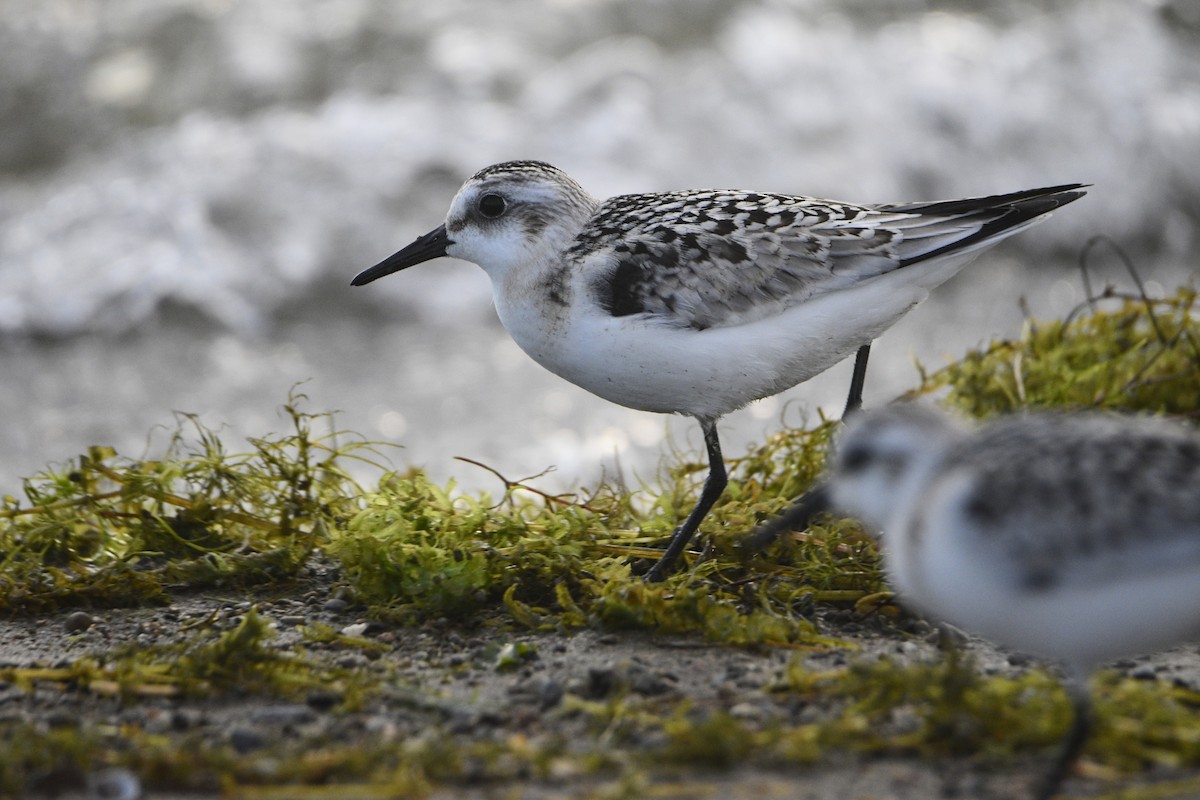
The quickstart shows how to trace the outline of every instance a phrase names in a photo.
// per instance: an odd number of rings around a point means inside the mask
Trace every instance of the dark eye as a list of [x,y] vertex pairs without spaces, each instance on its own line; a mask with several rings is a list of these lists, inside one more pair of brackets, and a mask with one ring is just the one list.
[[485,217],[492,219],[500,217],[507,210],[507,202],[502,196],[492,193],[483,195],[479,200],[478,205],[479,212]]

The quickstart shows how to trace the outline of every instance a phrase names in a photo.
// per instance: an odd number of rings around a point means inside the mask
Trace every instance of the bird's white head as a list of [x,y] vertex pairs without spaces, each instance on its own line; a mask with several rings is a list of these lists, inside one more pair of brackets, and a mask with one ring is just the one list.
[[875,534],[884,529],[893,513],[908,503],[929,472],[936,467],[947,447],[965,433],[964,429],[947,416],[924,407],[910,404],[902,404],[863,414],[849,422],[847,430],[839,442],[830,463],[829,492],[831,505],[861,519]]
[[552,262],[572,242],[597,207],[597,203],[566,173],[546,163],[537,161],[511,161],[484,168],[465,182],[452,201],[445,223],[377,265],[359,274],[352,283],[361,285],[391,273],[440,256],[449,256],[473,262],[482,267],[494,281],[502,281],[513,269]]

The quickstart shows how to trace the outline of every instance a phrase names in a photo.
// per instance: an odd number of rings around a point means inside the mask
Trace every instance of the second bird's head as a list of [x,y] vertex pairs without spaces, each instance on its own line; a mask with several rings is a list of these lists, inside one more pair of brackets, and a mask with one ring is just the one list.
[[351,285],[363,285],[389,274],[441,256],[448,256],[477,263],[496,281],[514,268],[552,258],[568,246],[594,211],[597,204],[574,180],[557,168],[539,161],[511,161],[482,169],[465,182],[453,199],[444,223],[378,264],[358,274]]

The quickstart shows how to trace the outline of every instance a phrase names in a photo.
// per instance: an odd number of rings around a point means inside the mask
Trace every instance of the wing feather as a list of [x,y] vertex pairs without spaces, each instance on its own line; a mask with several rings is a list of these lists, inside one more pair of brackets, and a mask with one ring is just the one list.
[[936,256],[978,247],[1082,195],[1074,185],[976,199],[936,203],[865,206],[792,196],[733,191],[713,191],[618,196],[603,203],[585,232],[575,241],[569,256],[601,255],[605,265],[592,285],[595,299],[614,316],[644,314],[671,325],[700,329],[740,324],[770,316],[809,299]]

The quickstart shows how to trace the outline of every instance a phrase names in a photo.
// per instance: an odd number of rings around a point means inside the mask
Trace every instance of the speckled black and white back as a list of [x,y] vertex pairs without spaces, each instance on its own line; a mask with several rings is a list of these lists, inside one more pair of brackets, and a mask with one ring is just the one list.
[[[1044,413],[1000,419],[951,449],[942,463],[943,471],[969,470],[974,479],[963,512],[981,537],[994,539],[1007,557],[1022,565],[1020,579],[1027,587],[1048,589],[1063,581],[1087,579],[1101,581],[1120,576],[1132,567],[1169,570],[1185,557],[1200,563],[1200,436],[1179,426],[1153,419],[1103,414]],[[1095,566],[1085,572],[1079,567],[1090,561]]]

